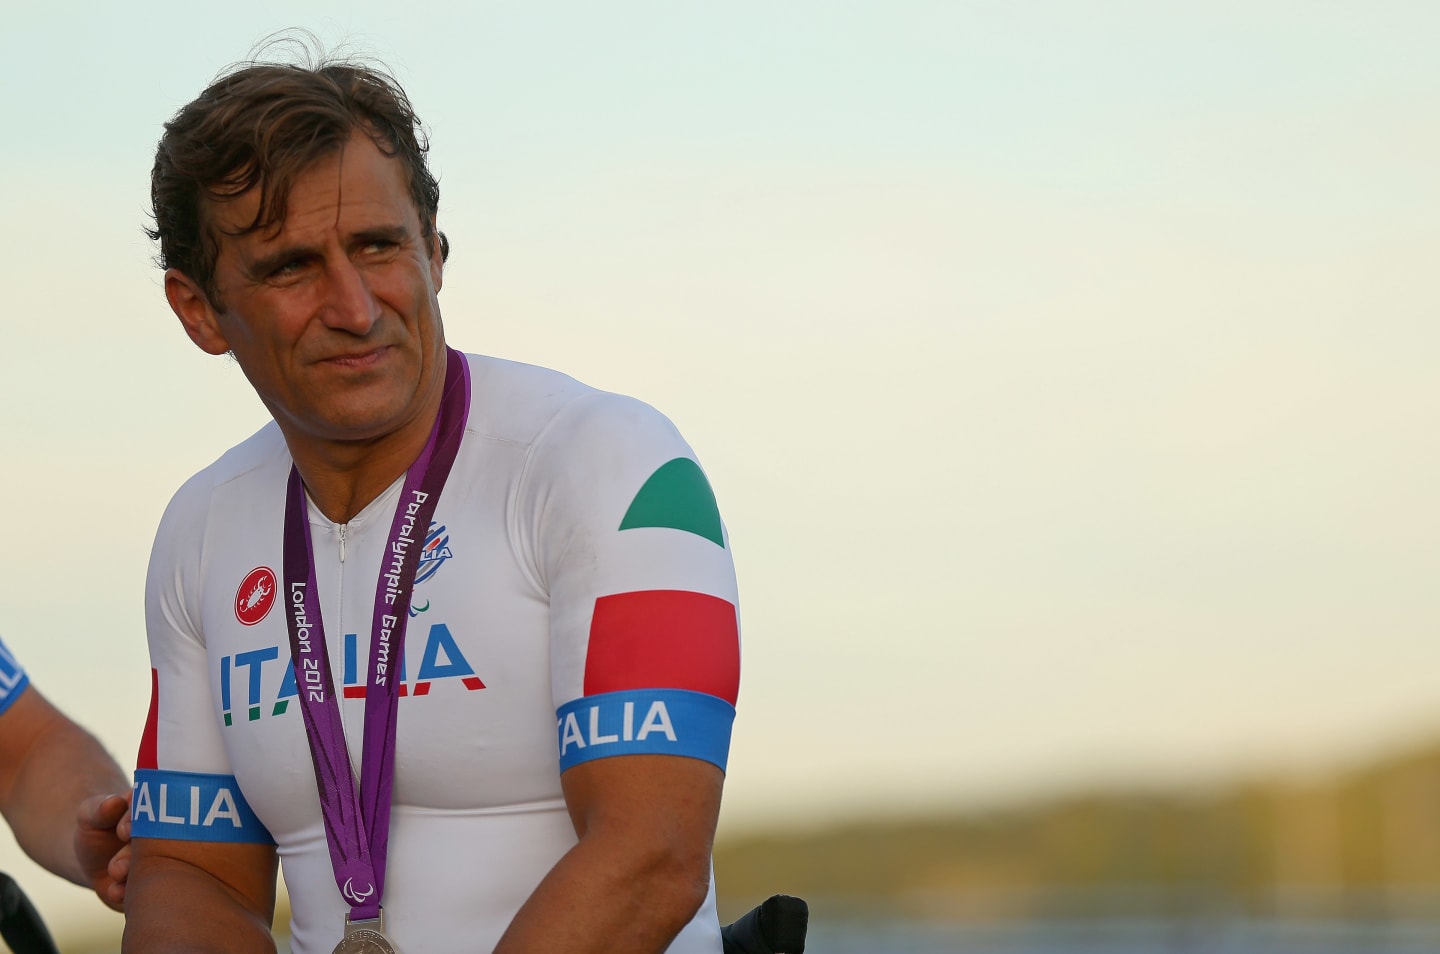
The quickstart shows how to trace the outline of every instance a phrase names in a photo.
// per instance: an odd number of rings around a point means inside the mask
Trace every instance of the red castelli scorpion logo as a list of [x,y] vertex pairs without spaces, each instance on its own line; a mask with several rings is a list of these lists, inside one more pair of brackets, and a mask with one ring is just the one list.
[[242,624],[249,626],[257,624],[267,616],[275,603],[276,577],[274,571],[267,567],[260,566],[250,571],[242,581],[235,595],[235,615]]

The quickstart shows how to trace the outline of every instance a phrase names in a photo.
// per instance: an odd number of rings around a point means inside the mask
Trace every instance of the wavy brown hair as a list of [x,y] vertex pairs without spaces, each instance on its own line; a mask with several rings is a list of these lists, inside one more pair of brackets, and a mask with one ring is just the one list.
[[[286,218],[289,193],[296,177],[343,146],[357,129],[369,135],[383,153],[402,162],[426,241],[432,239],[440,189],[426,162],[429,142],[404,90],[384,68],[356,62],[322,60],[301,65],[249,62],[231,68],[168,122],[157,149],[151,180],[153,228],[145,231],[161,244],[158,259],[161,268],[177,268],[199,284],[213,304],[219,304],[213,276],[220,242],[205,212],[208,203],[229,201],[258,187],[260,200],[255,219],[237,234],[279,228]],[[449,241],[439,232],[442,260],[449,255]]]

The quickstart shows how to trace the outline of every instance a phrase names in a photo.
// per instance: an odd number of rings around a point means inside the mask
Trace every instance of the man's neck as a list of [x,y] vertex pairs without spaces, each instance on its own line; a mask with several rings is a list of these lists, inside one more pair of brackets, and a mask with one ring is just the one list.
[[393,424],[393,429],[377,436],[348,438],[315,433],[299,418],[286,414],[284,408],[266,404],[279,427],[310,499],[330,521],[344,525],[405,474],[423,451],[433,431],[444,403],[451,356],[443,347],[429,373],[421,374],[419,402],[410,414]]
[[341,464],[330,454],[331,460],[316,460],[314,454],[293,455],[309,497],[326,517],[337,524],[347,523],[405,473],[423,446],[423,441],[411,452],[367,456],[352,466]]
[[404,474],[419,456],[429,438],[439,407],[423,415],[409,426],[385,437],[369,441],[317,441],[312,437],[295,438],[286,432],[286,440],[309,497],[327,518],[336,523],[346,524]]

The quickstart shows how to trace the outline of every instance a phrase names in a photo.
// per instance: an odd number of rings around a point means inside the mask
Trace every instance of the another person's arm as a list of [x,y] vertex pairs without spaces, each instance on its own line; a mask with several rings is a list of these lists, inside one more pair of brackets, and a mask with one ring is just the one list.
[[117,764],[94,737],[63,714],[29,684],[16,686],[0,714],[0,809],[23,850],[40,865],[76,884],[93,889],[104,903],[119,911],[123,908],[125,871],[124,843],[115,830],[127,807],[129,785]]

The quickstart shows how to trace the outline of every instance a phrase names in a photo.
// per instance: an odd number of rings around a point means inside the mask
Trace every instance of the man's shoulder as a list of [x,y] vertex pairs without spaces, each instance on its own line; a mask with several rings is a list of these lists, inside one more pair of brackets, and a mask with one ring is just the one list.
[[649,475],[659,466],[678,457],[694,458],[693,452],[670,418],[646,402],[631,396],[592,387],[558,371],[499,359],[470,356],[473,388],[469,429],[472,435],[524,445],[531,456],[532,472],[565,482],[594,483],[599,473],[613,474],[625,485]]
[[251,476],[277,468],[288,472],[290,458],[281,432],[275,421],[270,421],[245,440],[233,446],[214,461],[190,477],[176,492],[171,501],[171,509],[207,508],[218,489],[244,481]]
[[523,444],[534,444],[560,417],[573,414],[577,408],[632,400],[593,387],[557,370],[489,356],[466,354],[472,374],[472,401],[468,427],[471,432],[488,438]]

